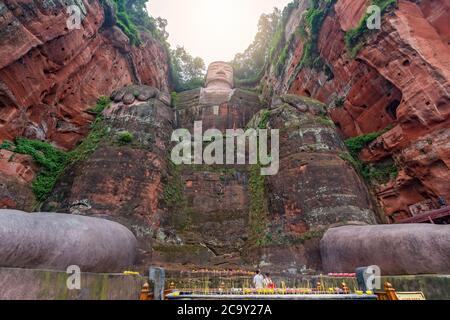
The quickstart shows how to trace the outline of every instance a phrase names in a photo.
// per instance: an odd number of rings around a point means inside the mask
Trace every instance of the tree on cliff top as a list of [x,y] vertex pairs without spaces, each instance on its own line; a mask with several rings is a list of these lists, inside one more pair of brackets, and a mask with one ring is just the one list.
[[[115,13],[115,20],[117,24],[128,37],[132,45],[141,45],[141,32],[148,32],[163,45],[170,60],[170,80],[175,90],[179,92],[192,89],[200,86],[203,84],[205,72],[205,62],[199,57],[193,58],[182,46],[175,49],[171,49],[167,41],[169,35],[166,30],[167,24],[167,20],[162,18],[155,18],[150,15],[147,9],[146,4],[150,1],[146,0],[112,0]],[[106,4],[110,2],[104,0],[100,0]]]
[[278,25],[281,17],[281,12],[278,8],[274,8],[274,11],[270,14],[262,14],[258,23],[258,31],[252,44],[242,53],[238,53],[231,63],[234,69],[236,79],[248,79],[257,78],[261,71],[264,67],[268,57],[269,47]]
[[131,44],[136,45],[140,44],[141,40],[139,30],[144,30],[150,33],[155,38],[163,42],[167,41],[168,35],[165,29],[167,25],[167,21],[160,18],[156,19],[150,16],[146,7],[147,0],[113,0],[112,3],[113,3],[115,12],[117,25],[123,30],[125,34],[129,37]]
[[178,46],[175,50],[170,50],[171,60],[171,78],[175,91],[179,92],[189,90],[200,87],[203,85],[205,74],[205,69],[206,69],[204,61],[199,57],[193,57],[186,51],[184,47]]

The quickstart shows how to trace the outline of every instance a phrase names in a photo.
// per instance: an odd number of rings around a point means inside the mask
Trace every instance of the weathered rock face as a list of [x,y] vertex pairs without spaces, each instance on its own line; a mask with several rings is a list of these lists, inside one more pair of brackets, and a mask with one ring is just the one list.
[[[378,199],[386,214],[393,221],[410,216],[409,206],[430,199],[435,202],[439,196],[450,197],[450,188],[441,181],[449,179],[449,156],[443,149],[448,149],[448,136],[450,101],[450,50],[448,41],[450,34],[447,21],[450,13],[448,1],[416,1],[398,0],[398,6],[384,16],[381,31],[371,33],[354,60],[349,54],[344,41],[345,32],[357,26],[370,1],[359,1],[343,0],[337,2],[322,24],[317,42],[318,52],[331,72],[320,71],[305,66],[297,73],[303,54],[303,42],[299,37],[295,37],[281,77],[276,77],[273,68],[265,76],[265,93],[294,93],[315,98],[331,106],[330,115],[345,137],[350,137],[380,131],[388,127],[393,127],[362,153],[363,160],[374,163],[394,158],[400,173],[397,179],[388,185],[377,187]],[[295,29],[288,22],[286,39],[290,38]],[[293,13],[290,20],[299,25],[299,17]],[[420,145],[425,152],[411,152]],[[305,5],[301,1],[300,6],[303,11]]]
[[[341,159],[339,155],[345,150],[344,144],[331,120],[324,115],[326,106],[316,100],[294,95],[284,95],[274,99],[270,110],[263,111],[250,122],[249,127],[259,127],[264,118],[267,123],[267,128],[280,130],[280,172],[276,175],[266,177],[266,193],[268,200],[268,229],[267,240],[268,246],[282,247],[287,245],[291,249],[298,245],[291,258],[281,260],[291,260],[286,266],[300,269],[304,266],[315,269],[321,268],[318,240],[330,225],[352,221],[364,223],[375,223],[375,217],[367,190],[354,168]],[[268,253],[265,258],[266,263],[278,265],[278,259],[271,260],[270,256],[275,257],[274,253]]]
[[[173,165],[170,170],[170,179],[166,185],[165,196],[162,204],[166,212],[159,238],[154,242],[153,260],[166,264],[179,264],[199,266],[236,267],[246,263],[249,232],[250,199],[249,192],[249,167],[244,165],[185,165],[177,167]],[[250,120],[263,106],[256,94],[238,89],[232,89],[232,70],[229,65],[222,63],[213,63],[209,69],[205,88],[179,93],[174,104],[177,121],[177,128],[184,128],[192,131],[195,121],[203,121],[203,131],[214,128],[226,133],[227,129],[244,129]]]
[[353,272],[358,267],[376,265],[381,268],[382,275],[388,275],[445,274],[450,273],[450,227],[434,225],[410,225],[348,226],[330,229],[321,241],[322,259],[325,272]]
[[[146,35],[142,35],[144,44],[140,47],[131,46],[125,34],[112,22],[105,23],[104,9],[99,1],[7,1],[0,3],[0,42],[2,46],[0,50],[0,141],[20,136],[51,141],[60,147],[70,149],[85,136],[93,119],[87,111],[95,104],[98,98],[103,95],[107,96],[114,90],[133,82],[151,85],[163,91],[168,91],[167,75],[168,65],[166,53],[160,44]],[[81,28],[69,30],[66,23],[68,19],[67,6],[77,4],[82,8],[83,18]]]
[[[32,139],[45,140],[60,148],[70,150],[88,133],[94,117],[89,110],[94,106],[100,96],[109,96],[112,91],[132,83],[140,83],[150,85],[168,93],[168,60],[166,52],[162,45],[145,33],[141,33],[142,45],[138,47],[130,45],[128,37],[118,28],[112,14],[104,14],[112,10],[107,2],[93,1],[3,1],[0,5],[0,84],[0,143],[22,136]],[[33,173],[27,164],[23,165],[23,157],[16,155],[12,158],[2,150],[0,176],[2,182],[0,188],[0,208],[11,208],[31,211],[33,207],[33,195],[28,184],[33,178]],[[70,30],[66,23],[69,17],[67,6],[77,4],[82,10],[82,28]]]
[[[177,183],[173,179],[165,186],[171,190],[171,184],[179,183],[179,197],[167,194],[163,205],[167,211],[162,226],[163,237],[155,241],[153,258],[157,261],[172,264],[176,263],[198,266],[235,267],[245,264],[246,254],[243,250],[246,246],[249,235],[249,224],[248,224],[250,205],[248,186],[249,174],[245,166],[185,166],[173,168],[171,172],[178,171],[176,175]],[[178,198],[180,203],[174,203]]]
[[111,97],[114,102],[103,114],[102,130],[106,132],[93,154],[86,159],[68,168],[43,208],[48,211],[54,211],[108,218],[124,224],[138,236],[142,251],[150,250],[151,239],[160,222],[160,212],[158,205],[163,189],[163,182],[167,174],[167,156],[173,122],[173,113],[169,106],[168,96],[153,87],[141,86],[130,86],[113,93]]
[[28,211],[32,211],[34,203],[34,195],[31,189],[31,184],[38,169],[30,156],[21,155],[5,150],[0,150],[0,209],[9,208],[16,208],[18,207]]
[[106,220],[64,214],[48,213],[35,213],[31,214],[10,210],[0,210],[0,267],[12,267],[57,270],[65,271],[69,266],[76,265],[84,272],[122,272],[133,265],[136,252],[136,239],[132,233],[122,225]]
[[315,100],[293,95],[281,96],[281,100],[271,106],[268,128],[281,130],[280,145],[280,174],[268,178],[268,192],[271,212],[275,216],[269,220],[285,228],[284,232],[302,233],[336,223],[341,223],[345,221],[359,221],[369,223],[375,223],[375,218],[366,188],[360,178],[352,167],[339,157],[340,153],[344,152],[345,147],[332,121],[322,114],[326,107]]

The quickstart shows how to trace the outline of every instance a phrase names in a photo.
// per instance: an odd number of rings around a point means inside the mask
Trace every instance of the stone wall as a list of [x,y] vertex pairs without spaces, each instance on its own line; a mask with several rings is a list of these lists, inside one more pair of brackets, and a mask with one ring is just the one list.
[[81,290],[69,290],[66,283],[68,278],[68,274],[64,272],[24,269],[14,269],[0,268],[0,300],[138,300],[142,285],[147,280],[143,277],[137,276],[128,276],[120,274],[103,274],[81,273]]

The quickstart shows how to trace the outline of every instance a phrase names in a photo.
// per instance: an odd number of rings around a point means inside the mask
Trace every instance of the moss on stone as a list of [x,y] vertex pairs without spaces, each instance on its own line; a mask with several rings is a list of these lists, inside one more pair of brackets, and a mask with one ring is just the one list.
[[327,116],[323,115],[324,116],[316,116],[315,118],[316,122],[322,125],[330,127],[334,127],[335,126],[333,121]]
[[334,77],[332,69],[320,55],[318,49],[318,42],[321,28],[325,19],[334,7],[336,0],[314,0],[311,7],[306,12],[300,24],[297,29],[296,34],[299,34],[303,40],[303,54],[300,63],[297,65],[288,82],[288,86],[289,88],[297,76],[304,67],[312,68],[320,72],[324,72],[330,80]]
[[100,143],[106,136],[108,132],[108,129],[105,123],[102,113],[106,109],[111,105],[111,101],[107,98],[101,97],[98,102],[96,106],[93,110],[95,110],[97,114],[97,117],[91,125],[91,130],[87,137],[73,150],[70,153],[70,160],[69,165],[85,160],[96,151]]
[[261,112],[261,117],[258,125],[258,129],[267,129],[268,124],[270,120],[271,113],[270,110],[266,109]]
[[296,245],[304,245],[307,241],[317,239],[321,239],[324,235],[327,230],[326,228],[314,230],[311,230],[302,234],[286,234],[281,226],[271,226],[271,231],[267,232],[264,242],[265,246]]
[[179,96],[177,92],[173,91],[172,93],[171,91],[171,105],[174,109],[176,107],[179,101]]
[[128,131],[122,131],[117,134],[117,136],[118,140],[121,145],[125,145],[130,143],[132,142],[134,138],[133,134]]
[[264,242],[267,230],[268,222],[268,211],[266,199],[265,176],[261,175],[261,165],[255,165],[250,168],[249,188],[250,200],[249,223],[249,239],[252,246],[264,246],[266,242]]
[[58,149],[49,143],[43,141],[26,139],[27,138],[18,137],[13,144],[9,142],[3,143],[0,149],[6,149],[19,154],[23,154],[31,156],[40,169],[35,179],[32,184],[32,189],[36,197],[36,199],[40,201],[45,200],[52,190],[58,178],[64,170],[69,157],[68,153]]
[[169,224],[175,228],[179,232],[187,231],[191,224],[192,209],[189,207],[189,203],[184,194],[184,184],[181,175],[181,167],[174,164],[173,162],[169,161],[168,168],[168,179],[164,186],[163,197],[163,203],[170,212]]

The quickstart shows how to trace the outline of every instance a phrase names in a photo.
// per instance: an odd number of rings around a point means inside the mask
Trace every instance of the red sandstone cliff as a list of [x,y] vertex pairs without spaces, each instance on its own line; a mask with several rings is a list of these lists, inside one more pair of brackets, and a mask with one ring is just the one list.
[[[397,6],[384,15],[381,30],[370,34],[364,45],[354,59],[348,54],[344,40],[345,32],[357,26],[370,1],[339,0],[324,21],[319,34],[318,51],[332,71],[333,77],[305,66],[296,76],[293,72],[300,62],[303,54],[303,42],[299,36],[293,46],[281,77],[276,77],[273,70],[269,70],[264,80],[266,84],[265,92],[282,93],[286,92],[310,96],[330,105],[329,113],[346,138],[384,130],[388,127],[393,127],[361,153],[363,161],[376,163],[393,157],[400,172],[396,180],[375,188],[378,200],[392,222],[410,216],[410,206],[422,201],[431,200],[436,203],[438,197],[443,196],[450,200],[450,150],[449,146],[450,104],[450,28],[448,22],[450,18],[450,2],[446,0],[399,1]],[[294,12],[289,21],[298,20],[298,12]]]
[[143,44],[139,47],[131,46],[125,34],[113,23],[109,26],[104,24],[105,20],[104,9],[99,1],[83,1],[86,14],[83,19],[81,29],[68,30],[66,23],[68,18],[66,1],[53,1],[51,5],[40,1],[8,0],[0,5],[0,142],[6,139],[11,140],[18,136],[47,140],[62,148],[71,149],[86,133],[93,118],[88,111],[100,96],[108,96],[115,89],[134,82],[151,85],[163,91],[168,91],[167,75],[168,65],[165,49],[156,41],[145,34]]
[[[132,82],[151,85],[161,90],[133,103],[137,88],[129,87],[130,92],[117,91],[112,95],[116,104],[104,115],[109,128],[108,135],[93,155],[67,170],[45,206],[50,211],[56,209],[66,212],[102,216],[119,220],[135,232],[141,242],[142,258],[178,264],[240,264],[249,254],[244,250],[251,235],[248,219],[251,207],[248,170],[213,168],[183,168],[171,173],[165,157],[169,135],[174,126],[188,127],[195,119],[204,121],[205,126],[218,128],[245,127],[254,114],[265,105],[253,94],[238,90],[219,106],[219,117],[211,110],[218,103],[206,103],[199,89],[184,93],[173,104],[177,113],[176,118],[169,107],[167,75],[168,63],[164,49],[154,40],[143,35],[143,46],[130,46],[126,35],[110,21],[105,24],[104,10],[97,1],[83,1],[87,14],[80,30],[67,31],[65,7],[59,0],[46,5],[30,1],[11,1],[0,6],[0,110],[0,141],[18,136],[47,140],[62,148],[71,149],[87,132],[93,117],[89,111],[99,97]],[[371,35],[355,59],[348,55],[344,40],[344,33],[357,25],[369,1],[339,0],[324,21],[318,39],[318,50],[333,75],[305,67],[295,74],[303,53],[303,43],[300,36],[291,48],[281,76],[277,76],[270,69],[263,81],[267,98],[290,93],[316,98],[329,105],[329,113],[345,138],[392,128],[361,153],[362,160],[375,163],[393,158],[400,170],[399,176],[387,184],[374,187],[386,215],[396,220],[409,215],[409,207],[421,201],[449,195],[449,109],[450,31],[446,23],[449,17],[449,1],[399,1],[399,6],[384,16],[382,30]],[[302,105],[295,110],[293,101],[281,107],[275,98],[267,119],[272,127],[283,129],[281,175],[268,179],[261,196],[268,203],[270,239],[262,239],[272,244],[262,249],[263,262],[290,265],[320,267],[318,240],[322,228],[345,221],[372,221],[372,209],[364,186],[352,168],[339,157],[345,149],[339,136],[321,112],[310,112]],[[29,187],[37,169],[30,157],[0,150],[0,207],[32,209],[34,197]],[[308,3],[301,0],[301,6],[293,12],[285,33],[288,39],[301,21]],[[125,128],[135,138],[131,145],[119,145],[117,138]]]
[[[109,96],[112,91],[131,83],[139,83],[153,86],[164,92],[168,92],[168,58],[165,48],[148,34],[141,33],[142,45],[132,46],[127,36],[117,27],[113,18],[105,19],[105,9],[113,10],[99,1],[82,1],[84,14],[80,29],[69,30],[66,21],[68,20],[67,5],[74,3],[65,1],[55,1],[51,2],[20,0],[7,0],[0,3],[0,143],[22,136],[32,139],[45,140],[63,149],[72,149],[87,133],[94,116],[88,111],[93,107],[100,96]],[[28,156],[11,156],[6,150],[0,150],[0,207],[17,208],[31,210],[34,198],[29,186],[36,172]]]

